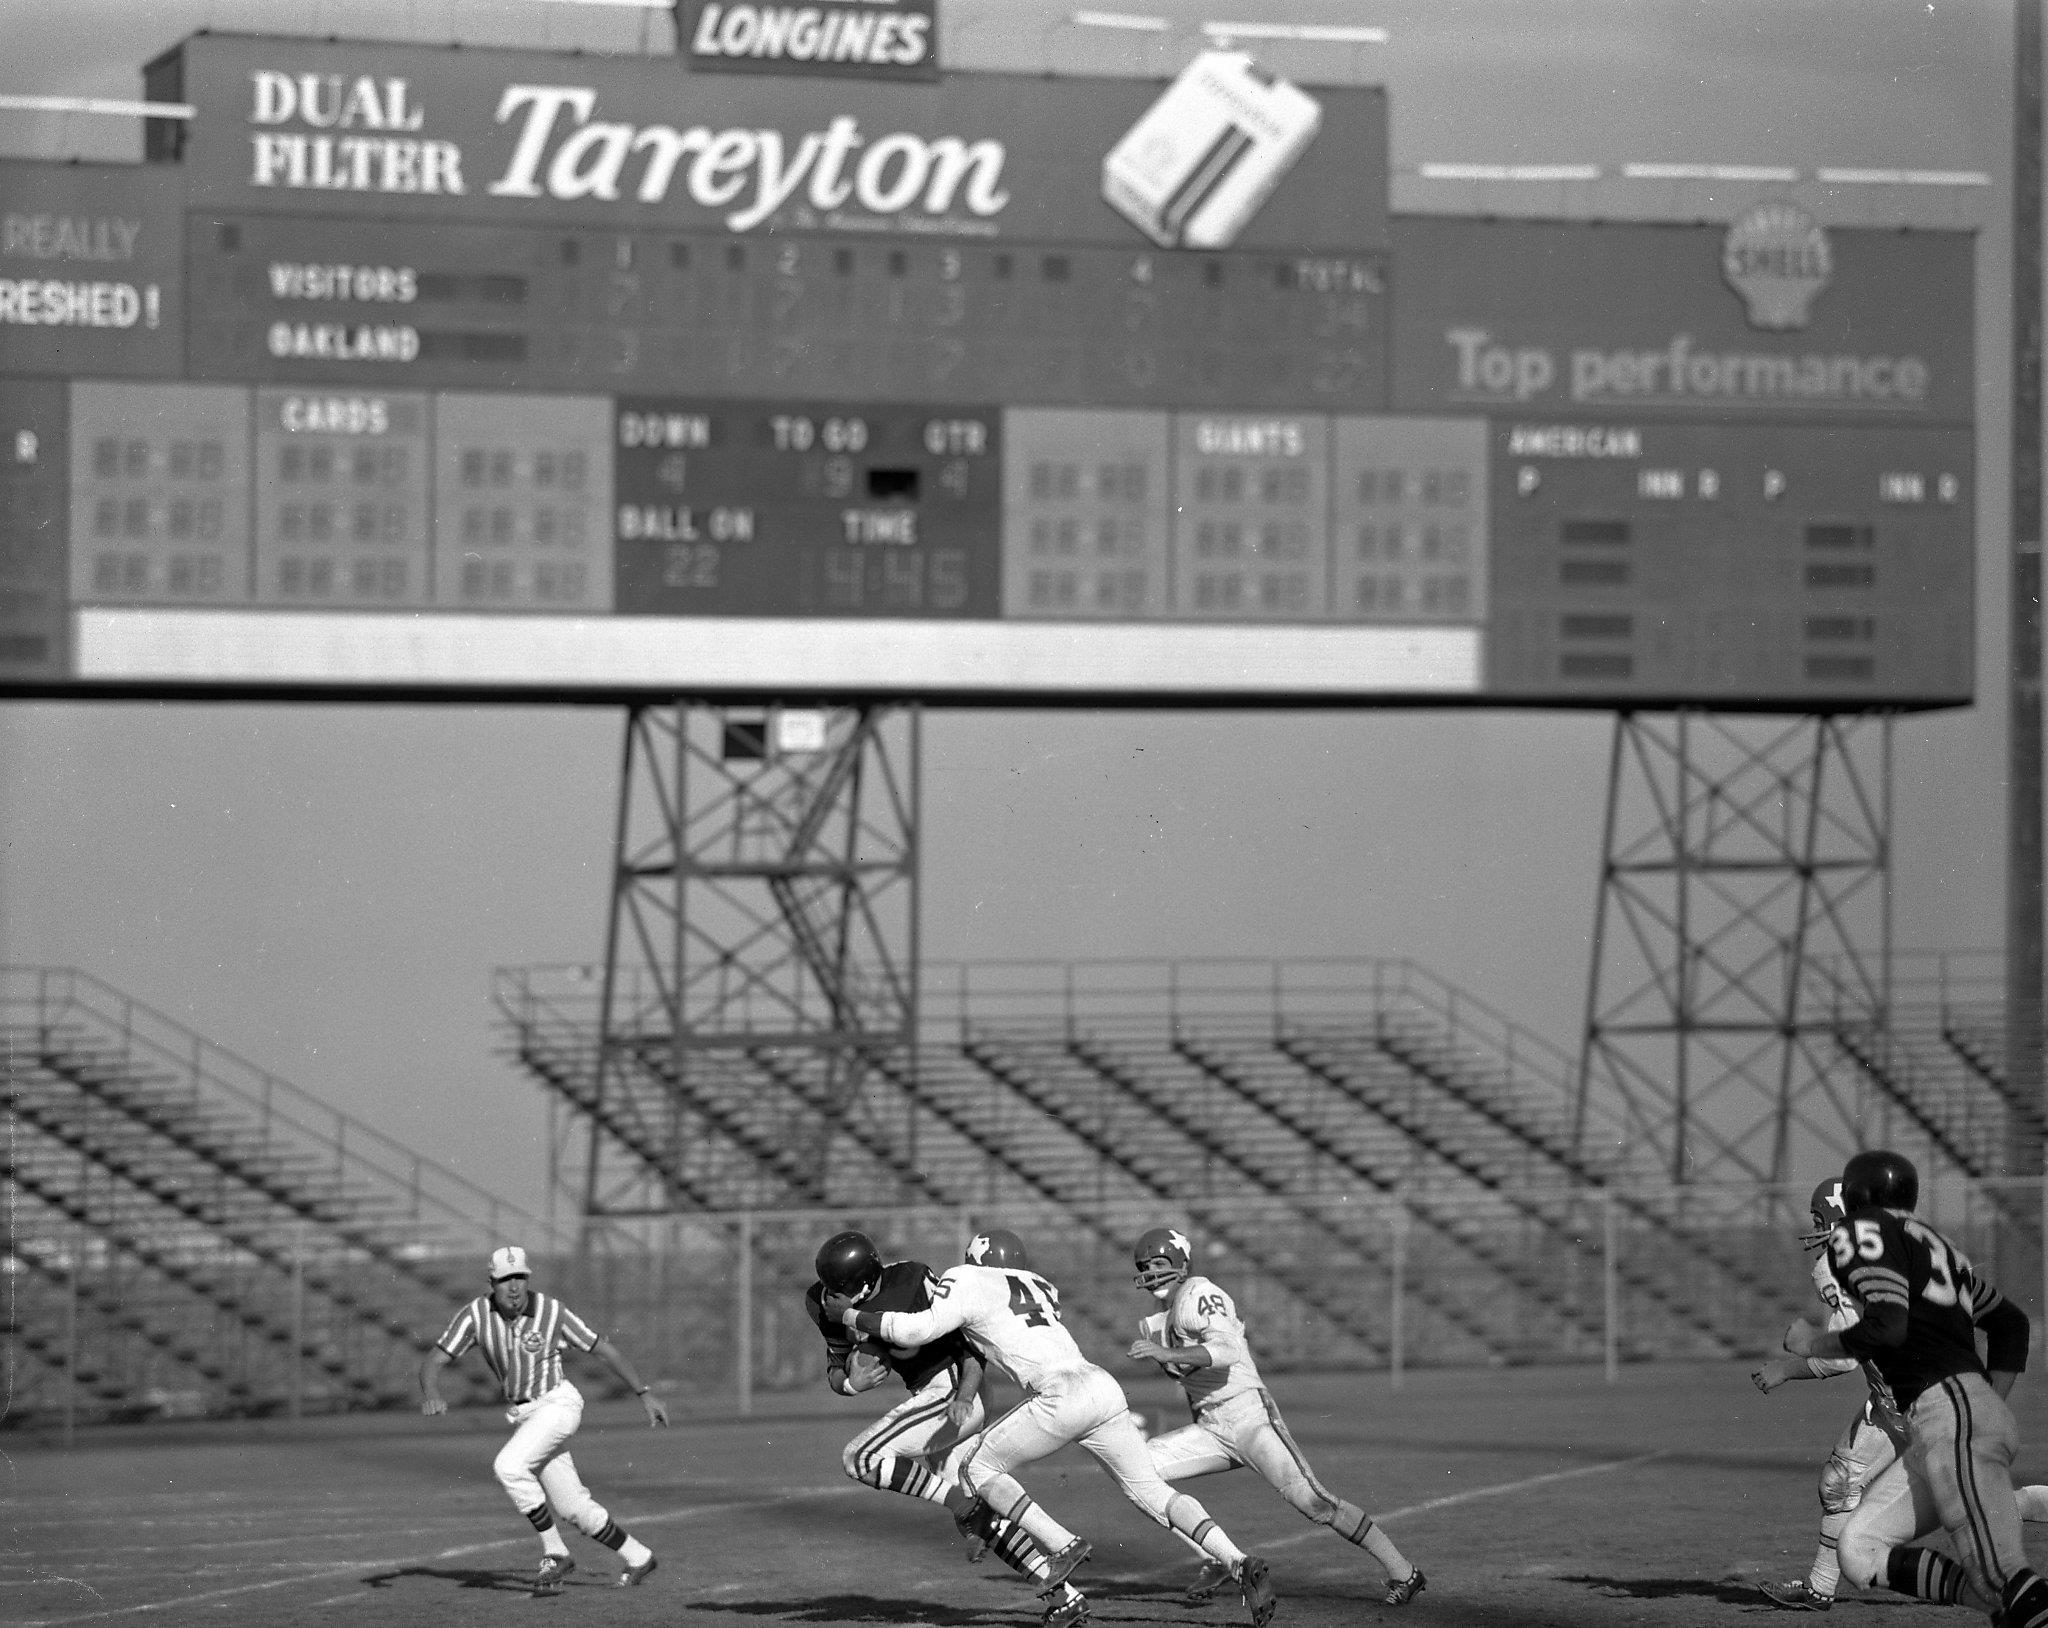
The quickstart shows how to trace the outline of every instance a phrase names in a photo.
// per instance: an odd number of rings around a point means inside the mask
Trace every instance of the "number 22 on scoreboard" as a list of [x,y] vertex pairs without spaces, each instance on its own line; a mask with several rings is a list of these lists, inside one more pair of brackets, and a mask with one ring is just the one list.
[[663,579],[664,587],[707,590],[717,588],[720,559],[718,546],[706,543],[671,544],[666,551]]

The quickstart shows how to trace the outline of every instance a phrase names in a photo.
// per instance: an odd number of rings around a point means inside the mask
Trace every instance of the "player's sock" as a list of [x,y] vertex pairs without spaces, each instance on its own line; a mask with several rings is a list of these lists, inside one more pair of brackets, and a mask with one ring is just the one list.
[[1207,1513],[1201,1504],[1185,1494],[1174,1493],[1165,1509],[1166,1522],[1172,1529],[1185,1535],[1206,1553],[1235,1570],[1245,1558],[1245,1553],[1237,1547]]
[[976,1516],[969,1518],[969,1527],[1005,1565],[1021,1575],[1041,1581],[1050,1569],[1045,1554],[1020,1525],[996,1517],[983,1506]]
[[627,1565],[636,1567],[643,1564],[652,1552],[608,1516],[602,1527],[590,1535],[595,1542],[618,1553]]
[[946,1502],[947,1484],[922,1465],[912,1459],[892,1454],[880,1454],[872,1460],[874,1484],[881,1489],[942,1504]]
[[1957,1563],[1933,1551],[1911,1546],[1898,1546],[1888,1552],[1886,1566],[1886,1585],[1896,1592],[1945,1604],[1959,1604],[1967,1583],[1967,1574]]
[[1339,1500],[1335,1516],[1330,1523],[1332,1530],[1350,1542],[1365,1549],[1381,1564],[1389,1578],[1408,1578],[1415,1569],[1389,1537],[1364,1512],[1348,1502]]
[[1820,1524],[1820,1536],[1808,1580],[1810,1588],[1817,1594],[1832,1598],[1838,1590],[1841,1574],[1838,1546],[1839,1534],[1848,1522],[1851,1511],[1825,1513]]
[[541,1537],[545,1554],[555,1556],[566,1556],[568,1552],[567,1546],[554,1519],[550,1506],[545,1502],[523,1513]]
[[2001,1599],[2002,1613],[2000,1619],[2006,1628],[2044,1628],[2048,1623],[2048,1581],[2029,1569],[2023,1568],[2014,1573],[2005,1586]]
[[1013,1478],[1005,1475],[993,1478],[979,1489],[979,1494],[986,1504],[1003,1518],[1021,1526],[1047,1555],[1057,1554],[1076,1540],[1076,1534],[1066,1528],[1034,1501]]

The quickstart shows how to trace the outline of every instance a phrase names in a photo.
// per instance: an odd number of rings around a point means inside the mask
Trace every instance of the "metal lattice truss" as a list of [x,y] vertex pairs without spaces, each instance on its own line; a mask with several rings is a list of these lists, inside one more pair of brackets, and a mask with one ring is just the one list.
[[1627,1162],[1659,1167],[1673,1181],[1786,1180],[1796,1164],[1853,1150],[1861,1108],[1859,1086],[1830,1039],[1839,1012],[1884,1013],[1889,964],[1890,717],[1882,714],[1773,718],[1687,712],[1664,718],[1618,715],[1613,739],[1607,824],[1579,1088],[1581,1114],[1591,1096],[1603,1096],[1627,1124]]
[[[798,750],[780,712],[683,705],[634,708],[627,721],[583,1208],[585,1217],[661,1213],[767,1200],[801,1200],[826,1162],[836,1125],[855,1102],[871,1058],[910,1041],[916,1015],[917,715],[902,708],[847,708],[803,715],[811,729]],[[715,1118],[717,1102],[750,1098],[745,1136]],[[763,1128],[758,1107],[765,1094],[787,1105],[778,1124]]]

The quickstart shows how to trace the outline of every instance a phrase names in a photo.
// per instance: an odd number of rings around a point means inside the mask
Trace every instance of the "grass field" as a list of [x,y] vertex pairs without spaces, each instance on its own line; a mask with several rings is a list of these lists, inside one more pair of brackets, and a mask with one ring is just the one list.
[[[30,1431],[2,1435],[0,1622],[22,1626],[139,1621],[465,1628],[574,1619],[607,1624],[899,1624],[949,1628],[1025,1628],[1037,1620],[1034,1595],[992,1562],[971,1566],[942,1511],[847,1483],[838,1468],[841,1443],[900,1392],[840,1400],[820,1389],[806,1399],[768,1399],[754,1418],[683,1417],[665,1434],[646,1431],[635,1405],[592,1406],[574,1452],[599,1500],[659,1552],[662,1567],[638,1590],[613,1589],[616,1558],[571,1533],[580,1569],[558,1600],[527,1597],[539,1545],[490,1477],[489,1462],[505,1432],[495,1412],[81,1431],[71,1452]],[[1279,1376],[1273,1388],[1321,1479],[1373,1512],[1429,1577],[1428,1591],[1401,1613],[1378,1605],[1379,1571],[1367,1556],[1303,1521],[1247,1470],[1189,1485],[1242,1545],[1270,1557],[1283,1597],[1277,1628],[1330,1628],[1383,1618],[1476,1625],[1700,1624],[1780,1614],[1754,1590],[1757,1579],[1804,1574],[1816,1529],[1816,1471],[1862,1390],[1854,1378],[1789,1386],[1766,1399],[1746,1382],[1746,1364],[1632,1366],[1610,1388],[1597,1368],[1411,1372],[1397,1391],[1385,1375]],[[1123,1501],[1093,1461],[1071,1449],[1024,1472],[1023,1480],[1063,1521],[1094,1539],[1097,1557],[1078,1574],[1100,1625],[1245,1622],[1234,1594],[1196,1611],[1176,1603],[1191,1566],[1178,1544]],[[1976,1620],[1890,1596],[1846,1593],[1836,1612],[1888,1628]],[[2015,1394],[2026,1442],[2019,1477],[2048,1481],[2048,1384],[2036,1376]],[[1164,1384],[1132,1386],[1133,1404],[1168,1426],[1182,1417]],[[2048,1528],[2029,1528],[2035,1563],[2048,1562]]]

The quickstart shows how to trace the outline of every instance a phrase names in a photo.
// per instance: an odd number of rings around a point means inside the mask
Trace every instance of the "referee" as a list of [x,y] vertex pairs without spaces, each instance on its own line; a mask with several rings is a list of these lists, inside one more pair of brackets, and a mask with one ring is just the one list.
[[666,1410],[611,1340],[599,1335],[561,1301],[530,1289],[528,1257],[518,1245],[495,1249],[489,1263],[490,1292],[464,1306],[422,1362],[419,1375],[423,1415],[438,1415],[447,1409],[438,1389],[439,1372],[474,1344],[502,1386],[514,1432],[493,1462],[498,1481],[539,1534],[544,1552],[532,1593],[537,1597],[558,1595],[576,1565],[554,1520],[557,1512],[601,1545],[618,1552],[625,1566],[619,1586],[639,1585],[658,1565],[654,1554],[611,1519],[581,1481],[566,1446],[582,1420],[583,1396],[563,1375],[560,1351],[566,1346],[595,1355],[642,1399],[650,1427],[667,1425]]

